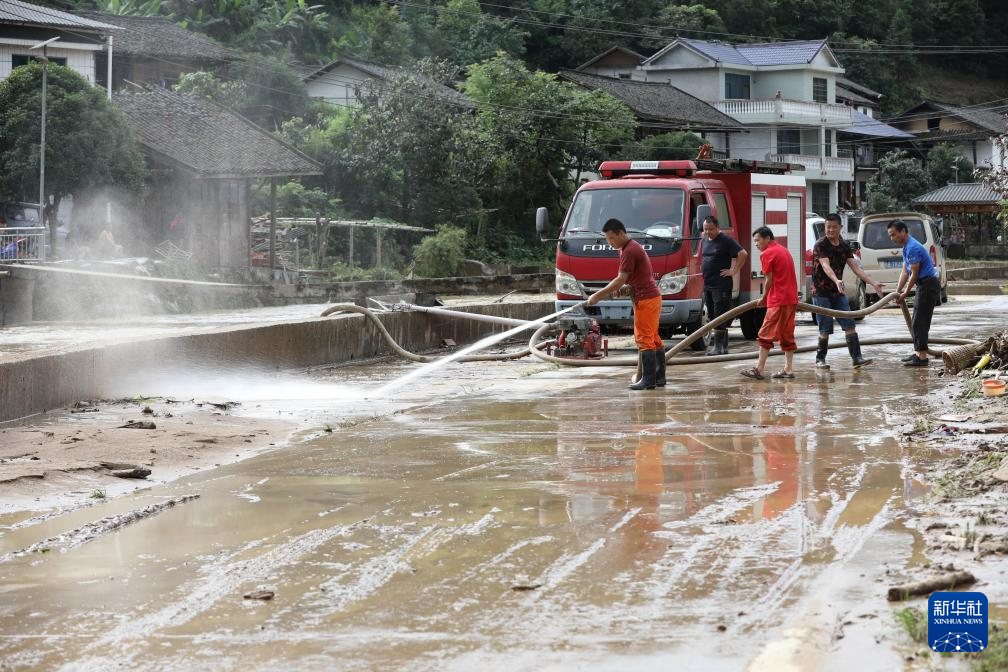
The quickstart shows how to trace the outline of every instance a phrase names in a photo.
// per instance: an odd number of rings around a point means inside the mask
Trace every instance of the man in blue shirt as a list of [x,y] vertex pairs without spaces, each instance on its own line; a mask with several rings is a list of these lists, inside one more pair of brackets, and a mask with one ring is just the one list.
[[940,283],[936,269],[930,255],[920,242],[915,239],[909,234],[906,224],[901,220],[894,220],[888,224],[887,231],[891,240],[898,245],[902,246],[903,266],[896,290],[899,294],[899,300],[904,301],[915,284],[917,288],[911,324],[915,354],[903,360],[906,366],[925,367],[929,366],[928,353],[928,337],[934,309],[940,301]]

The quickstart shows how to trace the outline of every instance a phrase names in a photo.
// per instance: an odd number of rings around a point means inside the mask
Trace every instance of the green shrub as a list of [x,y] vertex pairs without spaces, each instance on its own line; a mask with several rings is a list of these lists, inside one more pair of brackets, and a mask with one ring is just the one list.
[[457,275],[465,255],[467,233],[464,229],[453,227],[443,227],[437,233],[426,238],[414,248],[413,255],[415,274],[421,277],[453,277]]

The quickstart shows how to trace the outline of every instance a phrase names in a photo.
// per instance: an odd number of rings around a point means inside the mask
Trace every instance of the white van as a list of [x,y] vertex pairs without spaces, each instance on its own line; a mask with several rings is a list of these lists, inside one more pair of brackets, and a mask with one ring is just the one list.
[[[864,270],[871,278],[885,285],[884,290],[890,292],[896,289],[902,268],[902,248],[890,240],[887,227],[892,221],[903,220],[911,236],[919,242],[929,251],[938,274],[941,288],[941,302],[947,302],[947,275],[944,254],[943,241],[937,228],[929,215],[913,212],[867,214],[861,221],[857,238],[860,248],[857,252]],[[879,298],[848,268],[843,277],[852,311],[871,304]]]

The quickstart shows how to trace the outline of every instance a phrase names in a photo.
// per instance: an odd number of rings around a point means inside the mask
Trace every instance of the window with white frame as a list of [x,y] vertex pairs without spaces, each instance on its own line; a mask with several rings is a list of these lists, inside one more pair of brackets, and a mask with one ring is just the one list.
[[813,101],[820,103],[827,103],[828,87],[827,80],[824,78],[813,77]]

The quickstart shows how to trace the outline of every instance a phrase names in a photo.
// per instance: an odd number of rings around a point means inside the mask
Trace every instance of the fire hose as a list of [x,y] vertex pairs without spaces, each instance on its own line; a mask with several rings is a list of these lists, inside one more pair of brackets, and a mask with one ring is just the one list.
[[[640,366],[637,356],[613,357],[600,360],[555,357],[542,350],[553,341],[540,339],[556,325],[548,323],[539,327],[530,338],[528,347],[515,352],[498,354],[470,355],[457,359],[462,362],[497,361],[520,359],[530,354],[543,361],[565,366]],[[680,341],[665,354],[668,365],[684,365],[745,360],[758,356],[756,351],[714,356],[675,358],[678,354],[710,331],[757,307],[758,301],[754,300],[737,307],[712,320]],[[351,304],[335,304],[322,312],[321,317],[343,312],[360,313],[373,324],[388,345],[396,355],[415,362],[426,363],[437,361],[440,357],[416,354],[401,347],[371,309]],[[840,311],[799,302],[796,308],[831,317],[857,319],[865,317],[898,299],[898,294],[893,292],[872,305],[856,311]],[[438,310],[440,314],[450,314],[455,317],[508,325],[520,324],[524,321],[456,311]],[[913,339],[909,337],[881,337],[861,340],[862,345],[913,344]],[[973,339],[951,338],[929,338],[932,343],[957,346],[976,346],[979,342]],[[899,301],[908,329],[911,330],[911,316],[905,301]],[[801,353],[815,351],[818,345],[801,346],[794,352]],[[847,347],[842,342],[830,344],[830,349]],[[928,349],[929,354],[939,358],[942,352]],[[770,356],[781,356],[782,351],[771,351]]]

